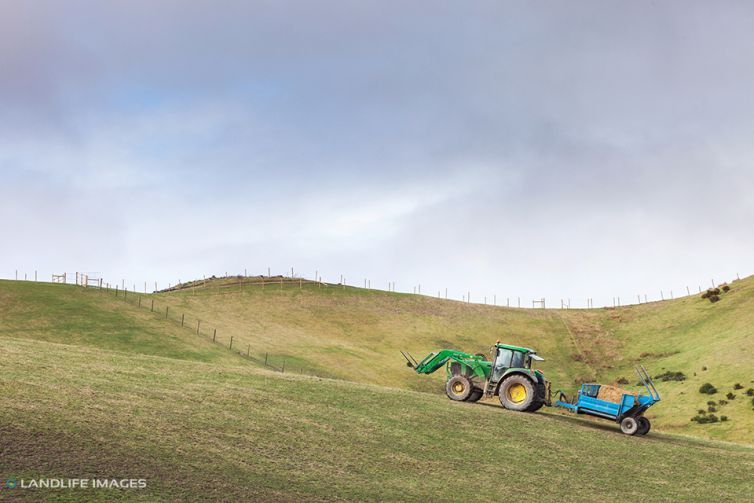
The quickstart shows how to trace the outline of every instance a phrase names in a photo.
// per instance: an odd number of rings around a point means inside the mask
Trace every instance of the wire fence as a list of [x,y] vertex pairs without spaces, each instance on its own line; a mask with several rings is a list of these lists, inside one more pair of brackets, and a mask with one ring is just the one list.
[[[98,286],[104,289],[136,294],[137,290],[145,295],[149,293],[168,293],[188,290],[205,291],[210,287],[219,292],[251,285],[258,286],[263,289],[296,286],[300,289],[312,287],[321,288],[355,288],[441,299],[456,302],[497,307],[543,309],[606,309],[659,302],[700,294],[711,287],[699,284],[694,288],[688,285],[678,290],[659,290],[656,294],[638,293],[633,296],[615,296],[599,305],[595,305],[594,298],[588,296],[582,306],[572,306],[571,298],[560,298],[553,302],[541,297],[528,301],[519,296],[480,295],[472,300],[472,292],[468,290],[462,293],[460,299],[449,297],[448,289],[438,290],[436,295],[422,290],[422,284],[414,285],[411,291],[399,292],[396,288],[396,282],[387,282],[387,289],[373,288],[371,280],[364,277],[362,286],[361,282],[348,284],[345,275],[340,275],[338,283],[323,281],[317,270],[313,279],[296,276],[292,267],[289,274],[272,276],[269,267],[266,275],[248,276],[245,269],[243,275],[212,276],[187,282],[168,283],[167,287],[160,289],[157,282],[131,283],[122,279],[120,283],[104,283],[99,273],[84,272],[52,274],[51,281],[57,283],[74,283],[83,286]],[[31,281],[31,274],[15,270],[15,280]],[[710,279],[710,284],[713,289],[726,283]],[[38,281],[38,271],[34,270],[34,281]],[[741,280],[738,272],[735,280]]]

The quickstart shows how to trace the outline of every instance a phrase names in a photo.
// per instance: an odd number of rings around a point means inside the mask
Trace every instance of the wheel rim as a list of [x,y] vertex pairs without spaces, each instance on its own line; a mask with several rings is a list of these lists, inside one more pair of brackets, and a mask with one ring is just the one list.
[[459,395],[463,393],[464,389],[464,385],[460,382],[457,382],[453,384],[452,389],[454,393],[454,394]]
[[518,403],[522,402],[526,399],[527,395],[527,391],[525,386],[519,383],[515,383],[509,387],[507,394],[510,401],[514,403]]

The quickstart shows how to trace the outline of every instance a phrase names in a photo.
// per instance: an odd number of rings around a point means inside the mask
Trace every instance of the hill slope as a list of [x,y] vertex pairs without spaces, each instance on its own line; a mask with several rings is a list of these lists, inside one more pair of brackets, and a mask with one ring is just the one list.
[[[716,305],[695,296],[676,300],[614,309],[572,310],[528,310],[464,304],[425,297],[329,285],[303,284],[273,285],[239,284],[235,278],[200,282],[191,288],[152,295],[138,295],[83,289],[72,286],[0,281],[0,335],[231,365],[273,366],[293,372],[441,394],[443,375],[418,376],[406,368],[398,350],[407,349],[418,358],[433,350],[447,347],[485,353],[495,339],[536,348],[548,360],[539,365],[557,388],[573,391],[581,380],[609,382],[624,378],[634,385],[633,364],[643,363],[654,376],[666,371],[685,373],[686,381],[657,383],[664,400],[648,412],[658,430],[754,444],[754,409],[746,390],[754,387],[754,343],[750,327],[754,325],[754,277],[734,282],[731,290]],[[725,423],[698,424],[689,420],[701,409],[707,411],[709,400],[714,401],[715,415],[729,418]],[[702,395],[697,390],[707,381],[719,388],[715,395]]]
[[0,335],[3,365],[0,371],[0,393],[5,400],[0,412],[0,437],[13,440],[0,442],[0,473],[7,478],[70,477],[147,478],[146,490],[3,490],[6,495],[29,501],[295,501],[453,501],[468,493],[485,502],[514,491],[521,501],[643,501],[743,501],[754,492],[754,449],[660,434],[635,439],[621,435],[614,427],[550,415],[512,413],[498,408],[452,402],[427,394],[324,379],[281,375],[244,366],[230,366],[14,338]]
[[[547,360],[539,365],[557,389],[573,390],[582,381],[612,382],[621,378],[628,379],[630,388],[637,380],[632,366],[642,362],[654,376],[668,371],[685,373],[687,381],[657,383],[665,401],[649,411],[659,428],[706,437],[754,443],[754,409],[746,390],[754,386],[754,277],[732,282],[732,288],[716,305],[697,296],[614,309],[570,310],[530,310],[465,304],[426,297],[328,285],[277,285],[239,284],[233,278],[201,282],[192,288],[158,294],[159,303],[170,305],[172,311],[203,320],[217,328],[218,338],[234,337],[235,344],[263,358],[265,353],[278,365],[285,360],[289,368],[325,376],[442,394],[442,372],[430,377],[416,375],[406,368],[398,350],[407,349],[419,359],[431,351],[447,347],[472,352],[487,352],[496,339],[537,349]],[[728,422],[702,425],[689,421],[701,409],[707,410],[709,400],[715,400],[716,416],[727,415]],[[698,389],[705,381],[714,384],[720,391],[712,396],[699,394]],[[731,391],[737,396],[731,400],[724,396]],[[743,389],[733,389],[738,382]]]

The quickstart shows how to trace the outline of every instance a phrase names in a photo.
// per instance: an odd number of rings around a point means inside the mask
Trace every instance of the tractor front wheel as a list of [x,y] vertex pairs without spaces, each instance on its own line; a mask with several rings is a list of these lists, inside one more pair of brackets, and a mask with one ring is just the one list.
[[473,390],[473,386],[471,381],[468,377],[461,375],[457,375],[450,378],[446,383],[446,387],[445,387],[448,398],[455,401],[467,401]]
[[498,394],[502,406],[509,410],[520,411],[527,411],[532,405],[535,399],[535,389],[533,384],[530,379],[521,375],[512,375],[504,380],[500,386]]
[[639,429],[639,421],[634,417],[626,417],[620,422],[620,427],[623,433],[629,435],[634,435],[638,433]]

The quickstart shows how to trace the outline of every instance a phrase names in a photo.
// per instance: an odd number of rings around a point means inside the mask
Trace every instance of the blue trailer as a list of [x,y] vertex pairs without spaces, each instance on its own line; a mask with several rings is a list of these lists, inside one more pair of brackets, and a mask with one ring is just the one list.
[[650,421],[643,415],[649,407],[660,400],[660,396],[650,376],[643,366],[634,367],[641,382],[647,390],[648,395],[623,394],[619,404],[603,400],[597,398],[601,384],[583,384],[577,396],[573,401],[569,401],[563,392],[559,391],[559,398],[554,402],[554,406],[565,408],[578,414],[583,414],[612,420],[618,423],[624,434],[631,435],[644,435],[648,433],[651,427]]

